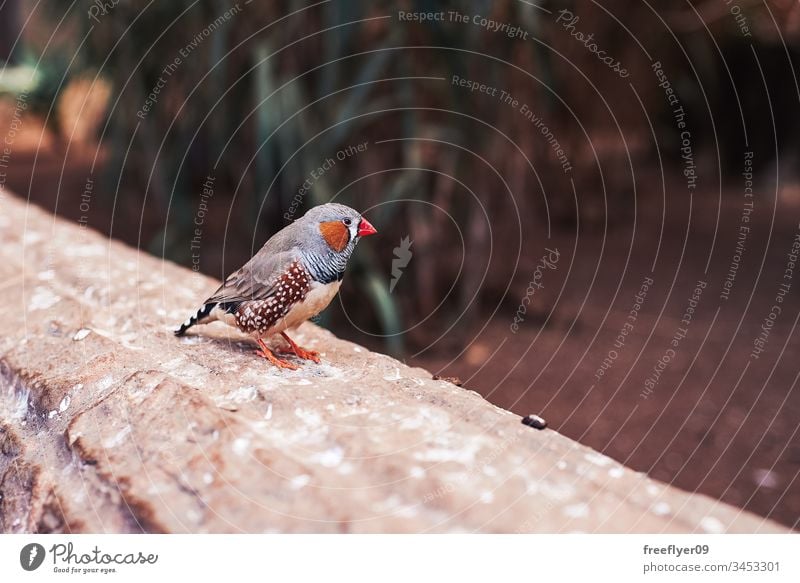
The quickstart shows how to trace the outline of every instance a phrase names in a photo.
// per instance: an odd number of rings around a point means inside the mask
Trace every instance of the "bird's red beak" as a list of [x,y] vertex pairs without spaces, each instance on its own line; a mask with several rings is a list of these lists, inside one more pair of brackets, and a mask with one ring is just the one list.
[[358,235],[361,237],[376,234],[377,230],[366,219],[362,218],[358,230]]

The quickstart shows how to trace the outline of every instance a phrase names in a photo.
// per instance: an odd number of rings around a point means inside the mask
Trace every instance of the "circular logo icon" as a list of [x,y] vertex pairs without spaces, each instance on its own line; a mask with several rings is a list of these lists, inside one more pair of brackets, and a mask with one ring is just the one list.
[[33,571],[40,567],[45,558],[45,550],[43,546],[37,543],[30,543],[23,547],[20,553],[20,563],[23,569],[27,571]]

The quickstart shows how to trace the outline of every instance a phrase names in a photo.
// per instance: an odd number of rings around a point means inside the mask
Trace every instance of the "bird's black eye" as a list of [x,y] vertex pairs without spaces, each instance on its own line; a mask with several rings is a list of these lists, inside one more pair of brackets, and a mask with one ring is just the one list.
[[350,226],[352,222],[350,218],[345,218],[344,220],[343,218],[343,222],[346,226]]

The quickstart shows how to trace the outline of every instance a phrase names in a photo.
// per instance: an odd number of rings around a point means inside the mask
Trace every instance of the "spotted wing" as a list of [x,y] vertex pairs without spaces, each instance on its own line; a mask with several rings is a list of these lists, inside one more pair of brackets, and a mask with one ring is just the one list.
[[212,303],[217,304],[238,306],[241,302],[264,300],[271,298],[281,285],[282,280],[297,261],[299,253],[293,250],[288,252],[279,253],[266,257],[256,256],[241,268],[229,276],[216,292],[207,300],[206,304]]

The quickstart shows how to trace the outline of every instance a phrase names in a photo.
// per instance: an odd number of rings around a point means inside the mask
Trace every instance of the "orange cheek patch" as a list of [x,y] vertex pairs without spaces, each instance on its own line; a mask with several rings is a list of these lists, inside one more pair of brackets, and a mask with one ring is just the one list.
[[329,246],[336,252],[341,252],[348,244],[350,236],[349,231],[345,225],[340,221],[336,220],[321,223],[319,228],[323,237]]

